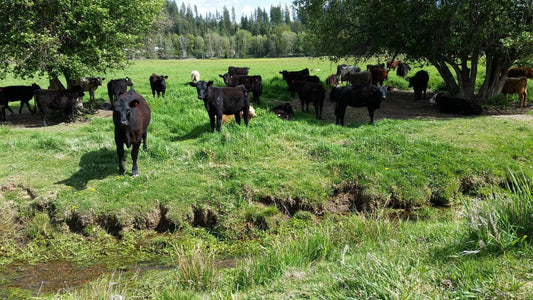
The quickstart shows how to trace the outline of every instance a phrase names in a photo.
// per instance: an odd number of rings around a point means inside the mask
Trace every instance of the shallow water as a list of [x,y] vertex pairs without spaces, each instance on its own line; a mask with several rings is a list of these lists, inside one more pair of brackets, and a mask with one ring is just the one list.
[[[51,261],[32,265],[18,263],[14,263],[4,268],[0,269],[0,299],[8,298],[16,298],[15,294],[29,294],[35,296],[59,292],[64,289],[70,289],[78,287],[90,282],[105,274],[110,274],[114,271],[108,269],[104,266],[96,266],[86,267],[78,266],[66,261]],[[169,269],[168,265],[163,262],[143,262],[134,266],[119,270],[122,272],[139,272],[158,269]]]

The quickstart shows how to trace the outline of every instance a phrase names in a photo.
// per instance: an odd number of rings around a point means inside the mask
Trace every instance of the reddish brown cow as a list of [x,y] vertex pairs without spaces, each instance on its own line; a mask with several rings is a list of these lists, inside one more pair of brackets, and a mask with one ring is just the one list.
[[382,68],[372,68],[374,69],[370,69],[372,78],[371,80],[373,85],[377,85],[379,83],[380,86],[382,86],[384,80],[388,79],[388,70],[386,70]]
[[517,67],[513,68],[510,68],[507,73],[507,76],[510,77],[522,77],[533,78],[533,67]]
[[402,64],[402,61],[396,60],[394,61],[388,61],[387,64],[387,68],[390,69],[396,69],[401,62]]

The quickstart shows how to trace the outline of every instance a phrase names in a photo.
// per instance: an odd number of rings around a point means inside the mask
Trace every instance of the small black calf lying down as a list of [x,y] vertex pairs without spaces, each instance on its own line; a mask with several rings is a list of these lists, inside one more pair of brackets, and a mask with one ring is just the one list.
[[270,111],[274,113],[280,118],[286,120],[291,120],[293,119],[294,111],[290,103],[284,103],[273,107]]
[[446,113],[468,115],[479,115],[482,113],[482,109],[480,105],[472,101],[460,98],[448,96],[441,92],[434,95],[429,101],[430,103],[439,105],[439,111],[442,113]]
[[202,80],[195,82],[190,82],[189,84],[197,89],[198,99],[203,100],[210,119],[211,131],[214,132],[216,121],[216,128],[218,132],[221,132],[221,127],[223,114],[230,115],[234,115],[236,121],[240,126],[241,114],[247,127],[249,118],[250,101],[249,94],[244,85],[239,85],[236,87],[213,87],[213,81],[206,82]]
[[344,118],[347,106],[358,107],[367,107],[370,118],[370,124],[374,124],[374,114],[375,110],[380,108],[381,101],[386,100],[386,87],[370,85],[365,85],[363,86],[346,86],[333,88],[330,93],[330,101],[335,103],[336,124],[344,126]]
[[128,92],[122,94],[115,99],[113,107],[113,111],[114,133],[118,159],[119,159],[119,173],[125,174],[124,157],[124,144],[128,148],[132,147],[131,155],[133,164],[132,171],[132,176],[138,176],[138,171],[137,162],[140,145],[142,140],[144,151],[147,147],[146,141],[147,135],[147,129],[149,125],[151,117],[151,111],[147,103],[143,97],[135,92],[132,87]]

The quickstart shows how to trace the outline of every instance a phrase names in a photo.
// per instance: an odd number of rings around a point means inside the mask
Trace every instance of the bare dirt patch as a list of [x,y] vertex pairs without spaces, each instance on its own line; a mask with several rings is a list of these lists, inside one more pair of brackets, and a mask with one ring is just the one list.
[[[430,104],[428,100],[435,94],[429,91],[425,100],[414,101],[414,95],[412,91],[402,91],[394,90],[387,92],[387,99],[381,103],[381,108],[375,112],[375,121],[382,119],[400,119],[404,120],[411,119],[447,119],[453,117],[465,117],[467,116],[440,113],[438,105]],[[482,104],[483,110],[482,115],[497,116],[503,118],[515,119],[525,121],[533,121],[533,115],[526,114],[533,108],[529,102],[527,106],[522,108],[517,107],[516,103],[512,103],[509,107],[484,105]],[[358,108],[348,107],[346,111],[345,120],[345,124],[354,123],[368,123],[370,119],[366,108]],[[329,93],[330,89],[328,89],[322,115],[322,120],[335,123],[334,104],[329,101]],[[301,111],[301,104],[299,99],[296,97],[292,99],[291,104],[296,111]],[[314,108],[310,104],[310,113],[314,116]]]

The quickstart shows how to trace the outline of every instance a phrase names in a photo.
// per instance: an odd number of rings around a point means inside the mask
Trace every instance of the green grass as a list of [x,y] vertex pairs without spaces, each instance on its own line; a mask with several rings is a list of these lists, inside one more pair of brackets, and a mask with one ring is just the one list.
[[[126,70],[104,75],[107,80],[128,76],[133,80],[135,90],[146,97],[153,112],[148,134],[148,151],[140,151],[138,178],[131,178],[131,160],[127,150],[126,175],[119,175],[111,119],[88,115],[89,121],[33,128],[0,125],[0,272],[14,261],[36,262],[66,259],[82,266],[102,263],[112,270],[162,258],[173,270],[155,270],[132,276],[124,274],[116,285],[117,278],[102,277],[82,289],[70,289],[59,296],[68,299],[109,297],[115,294],[168,299],[225,298],[235,295],[245,298],[427,298],[487,298],[513,296],[525,299],[533,293],[528,280],[531,273],[531,254],[528,224],[531,213],[523,206],[513,206],[516,214],[500,214],[504,226],[497,231],[510,233],[506,242],[491,238],[493,230],[475,231],[462,216],[463,204],[471,214],[475,200],[498,202],[517,190],[503,191],[511,172],[532,179],[533,121],[492,117],[396,120],[382,119],[373,126],[364,123],[341,127],[329,120],[317,121],[312,114],[296,112],[296,121],[286,123],[267,111],[277,101],[291,100],[278,71],[309,68],[323,80],[337,68],[325,60],[294,58],[289,59],[150,61],[136,61]],[[224,85],[219,76],[231,66],[251,66],[250,74],[261,74],[265,83],[262,101],[248,127],[224,123],[221,133],[211,133],[205,108],[188,82],[191,69],[199,70],[203,79]],[[168,75],[166,98],[153,100],[147,79],[152,72]],[[96,90],[96,99],[107,102],[106,87]],[[218,261],[235,260],[235,268],[219,268]],[[479,253],[463,255],[464,251],[478,251],[480,239],[489,246]],[[391,77],[390,81],[401,87],[404,79]],[[526,216],[518,225],[510,222],[518,215]],[[2,85],[21,83],[9,77]],[[429,85],[440,86],[437,77]],[[46,80],[35,79],[43,87]],[[503,267],[515,272],[500,272]],[[486,219],[490,212],[478,216]]]

